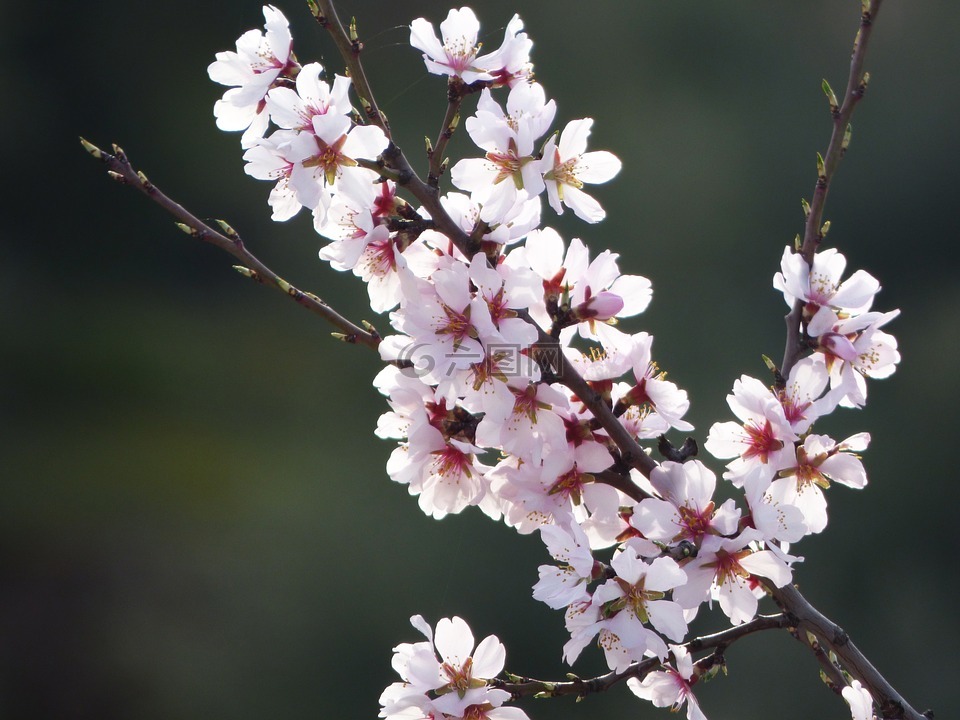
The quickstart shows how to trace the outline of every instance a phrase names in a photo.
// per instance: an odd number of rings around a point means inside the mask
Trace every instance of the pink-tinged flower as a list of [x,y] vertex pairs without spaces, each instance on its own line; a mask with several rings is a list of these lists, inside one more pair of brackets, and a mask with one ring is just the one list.
[[621,275],[617,264],[618,254],[603,250],[591,263],[588,247],[575,237],[566,250],[559,234],[550,227],[530,232],[526,240],[524,257],[533,272],[542,280],[545,315],[539,307],[531,306],[531,314],[538,323],[548,327],[555,322],[566,328],[560,337],[565,345],[576,331],[567,327],[575,325],[582,336],[597,340],[599,323],[604,323],[614,317],[630,317],[644,311],[652,298],[651,282],[642,276]]
[[414,339],[409,359],[425,369],[424,377],[434,383],[453,382],[453,386],[441,392],[449,396],[448,389],[459,396],[464,380],[457,376],[458,371],[469,370],[472,364],[483,362],[486,353],[482,342],[491,339],[499,341],[500,336],[492,321],[489,308],[484,300],[474,295],[468,268],[464,263],[454,261],[432,273],[432,283],[411,277],[404,294],[405,299],[400,309],[391,314],[391,322],[395,328]]
[[243,155],[245,173],[257,179],[275,181],[276,185],[270,192],[268,203],[273,210],[272,217],[273,221],[286,221],[298,213],[302,206],[290,181],[294,163],[287,155],[288,142],[295,136],[292,132],[282,130],[276,132],[267,138],[259,138]]
[[656,707],[670,707],[672,712],[678,712],[683,705],[687,706],[686,713],[688,720],[707,720],[692,692],[692,685],[697,681],[692,658],[682,645],[670,645],[669,648],[675,660],[676,669],[667,664],[663,666],[664,670],[651,672],[646,675],[642,681],[635,678],[627,679],[627,685],[635,695],[650,702]]
[[[750,621],[757,614],[758,594],[763,594],[758,577],[767,578],[777,587],[781,587],[791,580],[792,574],[790,567],[778,554],[770,550],[759,550],[750,544],[760,539],[761,535],[756,529],[747,529],[735,538],[721,538],[709,535],[705,537],[697,556],[684,565],[687,582],[673,590],[673,598],[685,609],[693,609],[712,597],[719,599],[720,607],[734,625]],[[791,562],[797,559],[785,555]]]
[[411,23],[410,43],[414,47],[422,51],[425,64],[430,73],[460,77],[468,84],[480,80],[490,80],[494,78],[481,66],[477,67],[475,63],[480,47],[478,41],[479,23],[473,11],[468,7],[458,9],[450,9],[446,19],[440,25],[442,43],[438,37],[432,23],[423,18],[418,18]]
[[553,407],[565,409],[569,406],[566,396],[545,383],[530,383],[521,389],[512,380],[509,385],[512,396],[512,404],[508,407],[496,408],[486,412],[476,429],[476,443],[484,447],[499,448],[526,461],[539,465],[545,454],[545,446],[560,447],[565,443],[565,423]]
[[300,68],[291,52],[292,42],[287,19],[276,7],[269,5],[263,7],[266,34],[256,29],[248,31],[237,40],[235,52],[229,51],[217,53],[216,60],[208,68],[208,74],[214,82],[231,87],[215,105],[214,110],[218,128],[227,131],[245,131],[241,142],[243,148],[249,148],[265,133],[269,120],[265,98],[271,87],[283,77],[292,78]]
[[[500,245],[510,245],[516,243],[540,225],[541,204],[538,198],[531,198],[520,195],[514,206],[504,212],[499,222],[492,225],[487,224],[488,229],[480,238],[481,243],[494,243]],[[481,205],[468,195],[452,192],[441,197],[441,204],[453,220],[466,234],[471,235],[476,231],[479,224],[482,210]],[[429,217],[425,210],[421,209],[421,214]],[[445,244],[449,244],[449,239],[444,236]]]
[[544,525],[553,523],[566,527],[572,522],[582,522],[592,513],[615,514],[621,502],[620,494],[610,486],[595,482],[592,473],[605,470],[613,461],[608,451],[596,442],[585,442],[578,446],[566,448],[550,448],[541,464],[522,462],[511,456],[499,463],[487,476],[493,492],[502,502],[505,523],[522,534],[528,534]]
[[875,720],[875,716],[873,712],[873,699],[871,693],[857,680],[852,680],[850,685],[845,687],[841,691],[841,695],[848,704],[851,712],[851,716],[852,720]]
[[793,543],[799,541],[810,532],[804,518],[803,512],[796,506],[788,502],[780,502],[772,497],[767,491],[772,481],[763,474],[762,469],[756,468],[743,479],[743,490],[749,509],[749,523],[761,534],[763,541],[777,541],[781,543]]
[[324,68],[318,63],[310,63],[302,67],[296,78],[296,90],[282,86],[271,89],[266,98],[267,105],[272,121],[280,128],[313,132],[313,117],[330,113],[344,115],[348,115],[352,110],[348,95],[351,82],[350,78],[336,75],[332,87],[320,78]]
[[543,167],[548,200],[555,212],[561,215],[565,204],[581,219],[594,224],[604,219],[606,213],[595,199],[583,192],[583,185],[605,183],[614,177],[621,169],[621,161],[609,151],[586,152],[587,140],[593,120],[586,118],[569,122],[560,135],[559,140],[553,135],[547,142],[543,151],[544,159],[549,161]]
[[809,357],[800,360],[792,368],[783,389],[778,392],[779,399],[784,411],[784,415],[795,433],[802,435],[808,431],[817,419],[833,411],[842,397],[842,393],[834,391],[825,393],[829,380],[829,374],[824,363]]
[[812,269],[802,256],[786,246],[781,261],[781,271],[774,276],[773,287],[783,292],[787,305],[792,307],[798,299],[805,304],[804,316],[807,321],[821,308],[829,308],[848,316],[857,315],[867,311],[880,287],[879,282],[867,272],[858,269],[847,281],[840,282],[846,266],[846,258],[833,247],[815,254]]
[[530,82],[533,75],[533,67],[529,56],[534,42],[523,31],[524,23],[516,13],[508,23],[505,29],[503,42],[499,48],[482,59],[483,63],[494,77],[492,87],[506,86],[511,88],[521,82]]
[[663,499],[653,498],[644,499],[636,505],[628,523],[646,538],[667,543],[677,543],[685,540],[699,545],[706,535],[729,535],[736,531],[740,514],[733,499],[729,499],[718,509],[713,501],[716,482],[716,476],[698,460],[691,460],[685,463],[666,461],[653,470],[650,477],[650,482]]
[[456,187],[471,193],[473,200],[482,206],[480,218],[491,224],[499,224],[518,201],[537,196],[545,189],[541,167],[543,162],[535,157],[535,142],[547,131],[553,120],[556,110],[556,102],[546,100],[543,87],[536,83],[519,83],[512,88],[507,98],[506,113],[493,98],[489,90],[484,90],[478,102],[477,113],[466,120],[466,129],[474,143],[486,152],[485,158],[465,158],[451,168],[451,180]]
[[441,42],[432,24],[424,18],[418,18],[411,23],[410,44],[422,51],[427,70],[435,74],[460,77],[467,85],[478,81],[490,82],[493,86],[506,85],[512,86],[520,80],[529,77],[531,71],[529,56],[532,42],[523,31],[523,23],[516,14],[507,25],[503,43],[497,51],[479,56],[481,45],[478,41],[479,22],[470,7],[450,10],[446,19],[440,24]]
[[728,405],[743,424],[731,422],[715,423],[710,430],[704,447],[718,459],[735,458],[727,464],[728,472],[723,476],[739,487],[745,475],[756,467],[762,468],[766,477],[771,478],[779,470],[792,464],[795,455],[793,443],[798,439],[784,413],[784,408],[770,389],[758,380],[745,375],[734,383],[733,394],[727,396]]
[[387,472],[391,479],[407,486],[410,494],[418,496],[418,504],[423,512],[437,519],[460,512],[468,506],[479,505],[488,514],[499,520],[499,513],[494,504],[483,503],[489,487],[484,475],[489,468],[479,462],[476,456],[483,450],[466,442],[444,438],[443,433],[431,424],[420,424],[412,427],[408,441],[395,449],[387,463]]
[[538,568],[540,580],[533,586],[533,597],[554,609],[564,608],[574,603],[587,601],[591,598],[586,586],[592,579],[596,563],[591,552],[589,541],[577,523],[571,523],[567,529],[554,525],[545,525],[540,528],[541,537],[551,556],[562,564],[558,567],[553,565],[542,565]]
[[[617,576],[595,589],[592,602],[601,608],[601,619],[597,625],[600,646],[604,651],[608,667],[617,673],[651,653],[663,659],[669,652],[659,632],[675,641],[681,641],[688,630],[682,608],[675,602],[663,599],[667,592],[680,586],[686,581],[686,574],[672,558],[662,557],[647,563],[629,546],[614,556],[610,564]],[[651,624],[656,632],[646,626]]]
[[[842,391],[843,395],[840,405],[846,407],[859,407],[865,404],[867,393],[866,378],[881,379],[891,376],[900,360],[896,338],[880,330],[881,327],[899,315],[899,309],[886,313],[870,312],[854,318],[841,319],[831,312],[825,326],[830,327],[819,334],[817,351],[821,353],[830,375],[831,389]],[[821,319],[819,314],[814,320]]]
[[867,483],[867,477],[861,460],[855,453],[865,450],[870,440],[869,433],[859,433],[838,444],[826,435],[807,435],[803,444],[796,449],[796,461],[794,466],[780,470],[777,477],[770,485],[767,492],[771,502],[781,505],[793,505],[800,510],[810,533],[820,533],[827,525],[826,499],[822,491],[829,487],[832,481],[861,490]]
[[[504,669],[505,649],[496,636],[488,636],[475,647],[474,638],[467,623],[459,617],[443,618],[437,623],[435,634],[422,617],[418,615],[411,618],[411,624],[427,638],[426,642],[403,643],[394,648],[392,666],[404,681],[390,685],[381,697],[382,717],[413,718],[417,717],[432,718],[462,717],[467,718],[499,717],[481,714],[487,709],[498,707],[511,697],[508,692],[488,687],[488,682]],[[410,707],[415,708],[412,713],[403,714]],[[501,718],[520,717],[508,714]]]
[[[356,197],[363,197],[369,186],[376,182],[377,174],[358,165],[358,159],[374,160],[387,146],[389,142],[382,130],[374,126],[356,126],[344,115],[330,113],[312,116],[312,132],[301,132],[289,142],[287,152],[294,165],[289,179],[301,204],[312,209],[317,207],[323,195],[329,196],[335,190]],[[323,223],[321,218],[314,221]]]
[[605,328],[599,335],[607,354],[613,349],[619,350],[630,364],[636,383],[617,401],[624,406],[637,406],[650,408],[671,427],[687,432],[693,430],[693,425],[681,419],[689,408],[689,400],[686,392],[670,381],[666,380],[666,373],[661,371],[651,357],[653,336],[643,332],[628,336],[612,328]]

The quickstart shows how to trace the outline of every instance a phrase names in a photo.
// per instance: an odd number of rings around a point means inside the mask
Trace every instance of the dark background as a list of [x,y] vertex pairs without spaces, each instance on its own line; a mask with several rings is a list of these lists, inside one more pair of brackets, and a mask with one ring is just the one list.
[[[561,679],[562,618],[529,597],[543,547],[471,512],[435,523],[383,471],[391,446],[371,434],[385,405],[369,383],[380,366],[372,352],[335,343],[320,320],[232,272],[228,255],[183,236],[157,206],[109,181],[76,141],[119,142],[148,177],[200,216],[227,218],[267,264],[355,318],[371,318],[361,284],[316,260],[321,242],[304,216],[281,226],[269,221],[266,185],[243,175],[238,136],[215,130],[211,106],[223,90],[205,77],[209,61],[262,19],[259,2],[6,3],[0,8],[5,184],[0,264],[2,498],[0,502],[0,718],[374,718],[379,693],[390,681],[391,646],[417,638],[406,618],[463,615],[481,638],[495,632],[508,646],[508,670]],[[820,78],[843,90],[859,1],[791,3],[596,2],[508,3],[497,0],[476,6],[494,48],[511,13],[520,11],[534,40],[537,74],[559,106],[557,128],[574,117],[595,117],[592,147],[612,149],[625,163],[620,177],[597,192],[610,217],[599,227],[544,215],[562,234],[622,253],[621,269],[654,280],[652,308],[625,328],[655,333],[655,358],[692,396],[691,420],[701,441],[713,421],[730,418],[724,397],[741,372],[763,377],[760,353],[781,356],[785,305],[769,285],[784,246],[801,230],[800,198],[812,192],[816,151],[825,149],[830,124]],[[872,383],[867,410],[839,412],[817,427],[837,438],[869,430],[867,490],[831,489],[831,526],[796,549],[808,559],[794,576],[813,603],[839,622],[913,705],[948,717],[957,704],[956,468],[958,314],[956,192],[958,177],[956,3],[887,0],[866,63],[874,80],[855,118],[852,146],[830,194],[831,241],[884,284],[877,308],[904,311],[892,327],[905,359],[892,380]],[[821,686],[813,657],[783,632],[740,642],[729,651],[730,676],[698,691],[710,718],[849,718],[845,705]],[[360,22],[371,81],[412,159],[425,135],[436,136],[444,106],[444,80],[426,74],[403,26],[422,14],[439,23],[448,9],[436,2],[342,2]],[[568,699],[525,703],[534,719],[664,717],[620,689],[577,705]],[[299,58],[341,65],[300,1],[281,5],[291,22]],[[588,676],[603,665],[594,649],[573,670]]]

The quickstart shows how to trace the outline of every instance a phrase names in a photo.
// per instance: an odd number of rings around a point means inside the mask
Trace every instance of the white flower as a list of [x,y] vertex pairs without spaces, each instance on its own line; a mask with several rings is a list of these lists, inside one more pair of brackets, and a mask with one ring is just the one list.
[[650,482],[663,499],[649,498],[638,502],[629,523],[647,538],[669,543],[686,540],[700,545],[706,535],[729,535],[736,531],[740,513],[736,508],[733,499],[729,499],[718,509],[713,501],[716,479],[715,475],[697,459],[683,463],[665,461],[651,472]]
[[669,648],[675,659],[676,669],[668,665],[664,665],[664,671],[649,672],[642,681],[634,678],[627,679],[627,685],[635,695],[650,702],[657,707],[670,707],[672,712],[677,712],[686,703],[688,720],[707,720],[692,692],[691,685],[695,682],[693,660],[684,647],[680,645],[670,645]]
[[[684,609],[694,609],[713,594],[719,599],[720,607],[734,625],[750,622],[756,614],[758,603],[757,593],[763,594],[756,576],[767,578],[777,587],[781,587],[790,581],[793,572],[779,555],[769,550],[758,550],[750,544],[761,538],[760,532],[748,528],[735,538],[719,538],[715,536],[706,536],[697,556],[684,565],[687,582],[674,590],[673,597]],[[796,559],[785,555],[791,562]]]
[[[294,165],[289,179],[301,204],[312,209],[320,205],[322,196],[329,196],[333,191],[344,192],[354,197],[363,197],[377,178],[377,173],[358,166],[357,159],[373,160],[387,147],[388,141],[382,130],[374,126],[356,126],[344,115],[332,113],[312,116],[312,132],[301,132],[289,142],[286,152]],[[315,222],[322,223],[323,218],[315,218]],[[324,206],[330,206],[328,199],[323,202]]]
[[593,120],[586,118],[569,122],[560,135],[559,142],[553,135],[544,147],[544,159],[548,162],[543,167],[548,199],[551,206],[559,215],[563,212],[562,204],[570,207],[576,215],[586,222],[595,223],[604,219],[606,213],[595,199],[583,192],[582,188],[585,183],[595,184],[608,182],[621,170],[621,161],[608,151],[586,152],[587,140]]
[[[640,557],[632,547],[628,546],[612,558],[611,565],[617,576],[595,589],[592,602],[603,609],[604,618],[598,622],[599,644],[604,651],[609,669],[619,672],[651,653],[663,659],[667,656],[668,648],[658,633],[664,634],[674,641],[681,641],[688,630],[682,608],[676,602],[663,599],[666,592],[682,585],[686,579],[686,573],[670,557],[661,557],[649,564]],[[657,632],[648,628],[647,624],[653,625]]]
[[727,396],[728,405],[743,424],[731,422],[715,423],[709,431],[705,448],[718,459],[734,458],[727,466],[729,471],[723,476],[739,487],[745,475],[757,467],[763,468],[766,479],[772,478],[776,471],[791,465],[795,457],[793,442],[799,439],[784,414],[784,408],[768,387],[754,378],[744,375],[734,383],[733,394]]
[[780,505],[793,505],[800,510],[810,533],[820,533],[827,525],[826,499],[822,490],[828,488],[831,480],[853,488],[862,489],[867,483],[867,477],[861,461],[855,452],[865,450],[870,440],[869,433],[860,433],[839,444],[827,436],[810,434],[806,437],[803,444],[797,448],[795,466],[779,470],[779,477],[772,482],[767,490],[768,502]]
[[503,42],[500,48],[492,53],[478,56],[481,46],[478,39],[480,25],[473,11],[468,7],[451,9],[440,27],[442,43],[431,23],[422,17],[411,22],[410,44],[422,52],[427,70],[431,73],[461,78],[466,85],[479,81],[490,82],[492,86],[513,85],[529,76],[532,70],[528,57],[533,42],[522,32],[523,22],[516,14],[507,25]]
[[[475,647],[474,638],[467,623],[459,617],[443,618],[437,623],[435,634],[420,615],[411,618],[411,624],[428,638],[426,642],[403,643],[394,648],[393,667],[404,681],[389,686],[381,697],[381,717],[410,719],[438,717],[501,718],[509,720],[522,717],[511,713],[498,715],[482,714],[486,707],[496,708],[511,697],[508,692],[488,687],[487,682],[501,673],[505,662],[505,649],[496,636],[488,636]],[[476,705],[472,713],[467,710]]]
[[451,168],[451,180],[457,188],[472,193],[472,199],[482,205],[480,218],[491,224],[501,223],[518,201],[539,195],[545,187],[542,175],[543,162],[535,157],[535,141],[547,131],[553,120],[556,110],[556,102],[546,100],[543,87],[536,83],[519,83],[512,88],[508,96],[505,113],[486,88],[481,94],[476,114],[466,120],[466,129],[471,138],[486,154],[484,158],[469,158],[461,160]]
[[866,378],[881,379],[891,376],[900,360],[896,338],[880,330],[881,327],[899,315],[899,310],[884,313],[874,312],[866,313],[857,317],[842,319],[829,310],[825,313],[818,313],[811,325],[826,316],[825,329],[819,333],[817,350],[821,353],[830,375],[831,388],[840,390],[844,395],[839,405],[847,407],[859,407],[865,404],[867,393]]
[[873,698],[869,691],[857,680],[852,680],[851,685],[844,687],[841,691],[841,695],[848,704],[850,708],[852,720],[874,720],[875,716],[873,713]]
[[590,597],[586,587],[592,578],[595,562],[590,549],[589,541],[577,522],[569,525],[569,531],[555,525],[545,525],[540,528],[541,537],[552,557],[561,562],[562,566],[543,565],[538,568],[540,579],[533,587],[533,597],[554,609],[564,608],[574,603],[587,601]]
[[291,53],[292,42],[287,19],[276,7],[269,5],[263,7],[266,33],[251,29],[236,41],[237,52],[228,51],[217,53],[215,62],[208,67],[208,73],[212,81],[231,87],[215,105],[214,111],[219,129],[229,131],[246,130],[242,138],[242,147],[249,148],[265,133],[269,119],[264,99],[271,87],[284,75],[291,76],[299,69]]
[[281,130],[266,138],[259,138],[243,155],[245,173],[257,179],[276,181],[276,185],[270,192],[268,203],[273,210],[272,217],[273,221],[286,221],[298,213],[302,206],[293,187],[290,183],[290,179],[294,164],[287,156],[286,151],[289,142],[295,135],[288,131]]
[[867,311],[880,287],[879,282],[867,272],[859,270],[844,282],[840,280],[846,266],[846,258],[834,248],[827,249],[815,254],[812,269],[802,256],[786,246],[781,261],[781,271],[774,276],[774,288],[782,291],[787,305],[792,307],[797,300],[802,300],[806,306],[804,315],[808,319],[821,308],[830,308],[849,316],[858,315]]
[[352,111],[348,93],[351,82],[350,78],[337,75],[334,80],[333,87],[320,79],[323,69],[319,63],[310,63],[302,67],[296,78],[296,91],[287,87],[277,87],[270,90],[266,99],[272,121],[281,128],[310,132],[313,128],[312,117],[331,113],[345,115]]

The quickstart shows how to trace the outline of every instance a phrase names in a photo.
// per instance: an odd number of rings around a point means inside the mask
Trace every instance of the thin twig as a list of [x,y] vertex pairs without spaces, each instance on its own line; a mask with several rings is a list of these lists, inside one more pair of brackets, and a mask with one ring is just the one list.
[[[814,255],[823,237],[822,231],[823,213],[829,188],[849,141],[848,127],[856,106],[863,97],[867,84],[868,76],[863,71],[864,60],[874,21],[878,13],[882,0],[869,0],[864,3],[860,20],[860,27],[854,44],[847,87],[841,104],[837,107],[831,98],[831,110],[833,129],[827,151],[818,164],[818,177],[807,214],[802,245],[799,252],[811,268]],[[783,360],[779,369],[782,376],[786,380],[792,367],[800,358],[802,351],[801,323],[803,310],[803,301],[799,299],[785,318],[787,333]]]
[[[542,697],[549,697],[565,695],[575,695],[579,697],[606,691],[615,685],[630,678],[641,678],[661,665],[657,658],[650,658],[631,665],[623,671],[610,673],[589,679],[574,678],[567,681],[553,682],[513,676],[517,679],[509,681],[494,680],[492,686],[510,692],[514,698],[535,695]],[[783,628],[789,625],[790,619],[784,614],[760,616],[749,622],[729,628],[720,632],[696,638],[683,644],[688,651],[693,652],[710,649],[717,649],[721,652],[741,638],[766,630]]]
[[[329,31],[346,65],[355,90],[364,106],[365,113],[370,121],[384,131],[388,139],[393,140],[389,123],[378,107],[367,79],[360,58],[362,43],[358,38],[349,36],[341,23],[332,0],[308,0],[308,5],[319,25]],[[353,22],[350,29],[354,29]]]
[[446,147],[453,135],[459,121],[459,113],[465,94],[463,81],[456,77],[452,77],[448,82],[448,106],[436,141],[430,149],[429,158],[428,183],[434,187],[438,186]]
[[251,253],[246,247],[238,234],[226,223],[218,221],[223,232],[218,231],[192,214],[157,188],[144,174],[134,169],[122,149],[114,145],[114,154],[104,151],[81,138],[81,143],[90,154],[105,164],[111,177],[140,191],[179,221],[178,226],[193,237],[212,244],[236,257],[243,264],[235,267],[240,273],[262,284],[276,288],[305,308],[325,319],[340,331],[335,336],[346,342],[365,345],[376,350],[381,337],[375,331],[367,330],[352,323],[314,294],[300,290],[279,276]]

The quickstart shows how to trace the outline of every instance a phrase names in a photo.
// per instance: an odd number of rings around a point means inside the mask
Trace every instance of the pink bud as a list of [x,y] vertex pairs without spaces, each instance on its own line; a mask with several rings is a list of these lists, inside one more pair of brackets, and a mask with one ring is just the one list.
[[581,319],[593,319],[601,321],[607,320],[613,317],[623,309],[624,305],[623,299],[619,295],[609,292],[603,291],[578,306],[574,311],[576,316]]

